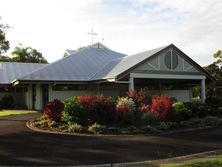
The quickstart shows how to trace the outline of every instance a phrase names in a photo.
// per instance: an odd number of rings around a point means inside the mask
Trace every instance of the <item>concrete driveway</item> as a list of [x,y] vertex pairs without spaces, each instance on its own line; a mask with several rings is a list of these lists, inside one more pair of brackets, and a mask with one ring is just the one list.
[[167,135],[145,136],[96,136],[70,136],[54,134],[48,134],[30,131],[25,125],[26,121],[32,118],[39,116],[41,114],[27,114],[25,115],[20,115],[5,117],[0,117],[0,165],[13,165],[28,166],[33,165],[38,166],[47,165],[67,165],[100,164],[109,163],[128,162],[150,160],[160,159],[184,155],[218,149],[222,149],[222,128],[213,128],[205,130],[200,130],[193,132],[176,133]]

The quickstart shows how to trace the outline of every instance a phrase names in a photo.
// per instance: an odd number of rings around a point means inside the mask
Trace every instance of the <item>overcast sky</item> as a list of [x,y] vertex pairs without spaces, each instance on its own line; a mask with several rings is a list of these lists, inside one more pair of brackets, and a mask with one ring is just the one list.
[[222,0],[0,0],[0,15],[2,18],[1,22],[9,24],[12,28],[7,31],[7,38],[10,42],[11,48],[11,52],[20,42],[25,46],[30,46],[42,52],[44,56],[50,63],[62,57],[65,49],[74,49],[91,44],[91,36],[87,34],[93,28],[98,35],[94,38],[95,43],[99,41],[111,49],[129,55],[173,43],[198,63],[202,65],[210,64],[213,60],[212,54],[222,47]]

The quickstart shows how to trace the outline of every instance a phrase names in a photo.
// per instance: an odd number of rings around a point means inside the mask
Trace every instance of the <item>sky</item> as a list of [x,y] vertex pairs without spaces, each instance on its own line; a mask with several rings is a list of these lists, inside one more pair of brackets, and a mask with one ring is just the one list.
[[74,49],[91,44],[91,36],[87,33],[93,30],[99,35],[94,36],[94,42],[100,42],[111,49],[126,54],[130,55],[173,43],[185,53],[198,63],[203,66],[210,64],[214,61],[213,55],[217,50],[222,49],[222,0],[0,0],[0,9],[1,23],[7,24],[12,27],[6,31],[6,36],[10,43],[10,49],[8,54],[17,46],[21,43],[25,47],[29,46],[39,50],[50,63],[63,57],[65,49]]

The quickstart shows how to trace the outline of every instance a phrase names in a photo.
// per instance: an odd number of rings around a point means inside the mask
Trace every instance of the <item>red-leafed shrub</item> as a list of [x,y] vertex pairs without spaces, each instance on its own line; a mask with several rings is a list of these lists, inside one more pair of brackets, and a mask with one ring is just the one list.
[[135,103],[135,114],[134,112],[135,118],[135,122],[136,124],[140,124],[141,123],[141,119],[142,113],[148,111],[149,109],[149,108],[151,101],[152,97],[150,96],[148,96],[147,90],[145,88],[141,88],[139,91],[133,90],[131,90],[126,93],[127,95],[127,97],[132,98]]
[[91,111],[90,116],[93,122],[96,122],[100,124],[107,124],[112,123],[114,122],[116,118],[115,105],[113,99],[111,97],[107,97],[101,94],[102,95],[95,95],[91,106],[92,108],[92,113]]
[[89,124],[97,122],[97,123],[102,124],[107,124],[112,123],[115,119],[116,118],[115,105],[111,97],[107,97],[103,95],[81,95],[72,100],[71,98],[66,100],[65,102],[66,106],[65,109],[66,117],[66,121],[71,120],[69,121],[74,120],[78,123],[83,124]]
[[139,112],[144,113],[149,112],[151,107],[149,104],[144,104],[142,102],[139,108]]
[[64,109],[64,105],[60,100],[56,99],[49,101],[44,108],[44,114],[46,117],[47,118],[54,121],[58,122],[62,120],[61,119],[62,112]]
[[133,90],[128,91],[127,93],[127,97],[131,98],[135,101],[133,102],[139,103],[143,102],[148,96],[147,91],[146,90],[141,88],[139,91]]
[[173,112],[172,107],[172,103],[170,99],[166,96],[154,96],[152,99],[151,112],[154,113],[155,116],[157,120],[165,120],[169,118],[172,114]]
[[94,97],[93,95],[80,95],[82,96],[78,96],[76,100],[76,102],[77,104],[85,106],[87,110],[91,109],[91,107],[93,103]]

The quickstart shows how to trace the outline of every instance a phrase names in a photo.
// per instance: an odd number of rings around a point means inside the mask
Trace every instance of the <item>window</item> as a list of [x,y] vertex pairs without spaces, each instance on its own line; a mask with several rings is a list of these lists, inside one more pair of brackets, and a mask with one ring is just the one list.
[[7,92],[11,93],[10,92],[14,93],[17,92],[17,93],[22,92],[27,92],[27,87],[13,87],[7,86],[9,87],[0,87],[0,92],[2,93]]
[[174,51],[170,50],[172,51],[168,51],[165,55],[164,61],[167,68],[173,70],[171,69],[175,69],[178,65],[178,56],[177,55]]

